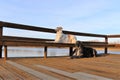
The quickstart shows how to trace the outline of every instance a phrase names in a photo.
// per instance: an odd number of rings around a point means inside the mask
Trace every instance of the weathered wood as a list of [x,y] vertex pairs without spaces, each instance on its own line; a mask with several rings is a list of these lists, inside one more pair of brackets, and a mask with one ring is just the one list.
[[27,30],[37,31],[46,32],[55,33],[55,30],[53,29],[46,28],[33,26],[28,25],[18,24],[14,23],[6,22],[1,21],[0,23],[3,23],[4,27],[13,28]]
[[11,46],[37,46],[35,47],[39,46],[37,47],[44,46],[57,47],[67,47],[74,46],[74,44],[61,43],[57,43],[43,42],[37,42],[23,41],[7,41],[3,42],[4,45]]
[[2,45],[0,45],[0,58],[2,58]]
[[[0,23],[0,42],[1,43],[2,43],[2,39],[3,29],[3,25],[4,24]],[[2,58],[2,46],[0,43],[0,53],[0,58]]]
[[72,56],[73,54],[72,55],[73,51],[73,47],[69,47],[69,56]]
[[[10,66],[9,68],[8,65],[3,64],[1,65],[0,66],[0,80],[26,80],[21,77],[17,75],[20,75],[18,73],[14,73],[13,75],[14,70],[15,72],[15,68],[12,66],[12,68],[14,68],[14,69],[11,70]],[[2,79],[1,77],[2,75]],[[16,72],[17,72],[18,71],[16,71]],[[29,78],[29,80],[30,80],[30,79]]]
[[[34,46],[39,47],[44,46],[57,47],[74,47],[75,45],[74,44],[64,43],[60,43],[48,42],[44,42],[40,41],[42,42],[39,42],[35,41],[37,42],[33,41],[35,42],[29,41],[21,41],[17,40],[19,41],[5,41],[4,40],[3,45],[12,46]],[[96,47],[113,47],[116,45],[110,44],[102,44],[98,43],[98,45],[96,42],[96,44],[92,42],[93,43],[87,43],[89,42],[85,43],[85,41],[83,45],[85,46]]]
[[[108,47],[106,45],[105,48],[104,52],[106,55],[108,51]],[[107,45],[108,43],[108,37],[105,37],[105,41]]]
[[[12,36],[3,36],[2,39],[3,42],[20,42],[18,41],[23,42],[40,42],[41,44],[41,42],[54,43],[54,40],[55,39],[47,39],[33,38],[20,37]],[[104,45],[108,43],[105,42],[95,42],[87,41],[83,41],[81,42],[85,45]],[[66,44],[69,45],[66,43],[55,43],[56,44],[60,44],[58,45],[62,44]]]
[[77,32],[69,31],[65,31],[64,29],[63,33],[67,34],[71,34],[79,36],[83,36],[94,37],[103,37],[103,38],[107,36],[105,35],[99,34],[87,33]]
[[47,57],[47,46],[45,46],[44,49],[44,59],[48,58]]
[[[39,42],[37,42],[33,41],[35,42],[29,41],[6,41],[2,43],[4,44],[2,45],[15,46],[37,46],[35,47],[39,46],[37,47],[44,46],[57,47],[74,47],[75,45],[74,44],[64,43],[60,43],[46,42],[41,42],[43,41]],[[91,43],[85,43],[82,45],[86,46],[97,47],[107,47],[105,46],[109,47],[113,47],[116,45],[110,44],[99,44],[95,43],[97,44]]]
[[118,34],[114,35],[107,35],[108,38],[120,38],[120,35]]
[[[53,68],[66,71],[72,74],[74,74],[75,77],[77,73],[77,76],[79,72],[83,72],[88,73],[94,75],[92,74],[99,76],[103,76],[109,78],[111,78],[111,80],[120,80],[120,67],[119,69],[120,63],[120,55],[118,54],[119,55],[113,54],[111,54],[104,57],[90,58],[81,59],[77,59],[71,60],[67,58],[69,57],[54,57],[53,59],[49,58],[46,60],[38,58],[14,58],[8,61],[7,60],[7,64],[4,64],[2,59],[0,59],[0,77],[4,79],[2,80],[42,80],[34,75],[30,74],[29,73],[22,70],[17,67],[13,66],[15,65],[8,64],[9,61],[15,62],[15,63],[26,66],[27,67],[37,71],[40,72],[53,76],[61,80],[74,80],[76,79],[64,75],[60,73],[57,74],[59,75],[55,75],[58,73],[56,73],[53,71],[45,70],[47,69],[41,70],[44,69],[37,66],[42,65],[49,67],[48,66]],[[90,78],[86,80],[93,80],[93,78],[89,77]],[[110,67],[110,68],[107,67],[111,66]],[[102,54],[101,56],[103,56]]]
[[83,45],[107,45],[107,43],[105,42],[94,42],[86,41],[82,41]]
[[[2,56],[2,45],[4,45],[5,49],[4,48],[5,52],[5,58],[7,58],[7,46],[33,46],[37,47],[42,46],[46,47],[44,49],[44,58],[48,57],[47,56],[47,47],[69,47],[70,49],[70,54],[69,54],[71,57],[73,48],[75,46],[74,44],[66,43],[58,43],[52,42],[55,40],[51,39],[46,39],[30,38],[23,37],[9,36],[2,36],[3,27],[12,28],[18,29],[29,30],[42,32],[55,33],[56,33],[55,29],[46,28],[34,26],[19,24],[7,22],[0,21],[0,59]],[[108,44],[108,38],[116,37],[120,37],[120,35],[106,35],[100,34],[84,33],[79,32],[67,31],[63,30],[63,33],[68,34],[70,34],[78,36],[83,36],[94,37],[98,37],[105,38],[105,42],[84,42],[83,40],[83,44],[84,46],[97,47],[105,47],[105,52],[107,55],[107,48],[112,46],[116,46],[114,45]]]
[[2,39],[2,41],[17,41],[15,40],[20,41],[30,41],[34,42],[35,40],[35,42],[46,41],[55,41],[52,39],[47,39],[35,38],[22,37],[12,36],[3,36]]
[[7,46],[4,46],[4,61],[8,60],[7,59]]
[[[45,32],[56,33],[55,29],[46,28],[33,26],[26,25],[13,23],[8,22],[4,22],[0,21],[0,23],[3,23],[4,25],[4,27],[12,28],[21,29],[27,30],[38,31]],[[103,38],[107,36],[105,35],[99,34],[85,33],[78,32],[68,31],[63,30],[63,33],[67,34],[71,34],[80,36],[84,36],[95,37],[103,37]]]

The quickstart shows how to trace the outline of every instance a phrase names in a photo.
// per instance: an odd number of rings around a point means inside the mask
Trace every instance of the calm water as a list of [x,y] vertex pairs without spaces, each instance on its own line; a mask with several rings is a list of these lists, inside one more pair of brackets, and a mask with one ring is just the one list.
[[[38,56],[43,57],[44,55],[43,53],[44,49],[42,48],[35,48],[37,47],[33,48],[35,47],[31,48],[19,47],[8,47],[8,57],[40,57]],[[68,56],[69,54],[69,49],[61,48],[48,48],[48,56]],[[120,51],[109,51],[109,53],[118,54],[120,54]],[[103,53],[105,51],[100,50],[96,52],[100,53]],[[4,56],[3,54],[2,56]]]

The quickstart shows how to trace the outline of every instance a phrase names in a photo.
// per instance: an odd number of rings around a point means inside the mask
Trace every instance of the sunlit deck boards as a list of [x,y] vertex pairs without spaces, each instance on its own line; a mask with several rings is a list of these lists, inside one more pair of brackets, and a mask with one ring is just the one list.
[[[63,75],[65,74],[61,74],[53,72],[50,71],[42,68],[37,67],[34,65],[42,65],[57,69],[65,71],[71,73],[82,72],[90,74],[104,77],[116,80],[120,80],[120,55],[106,55],[108,56],[104,56],[93,58],[89,58],[75,59],[71,59],[68,57],[47,58],[48,59],[40,58],[10,58],[6,61],[11,61],[24,66],[28,68],[32,69],[36,71],[41,72],[43,73],[51,76],[61,80],[74,80],[76,79]],[[25,80],[40,80],[40,78],[36,77],[37,76],[31,74],[16,67],[8,63],[4,63],[4,62],[1,58],[0,61],[0,77],[4,78],[4,80],[6,80],[6,78],[10,78],[9,79],[9,80],[13,80],[13,78],[15,79],[22,80],[20,79]],[[5,71],[7,75],[10,75],[7,77],[4,74],[4,73]]]

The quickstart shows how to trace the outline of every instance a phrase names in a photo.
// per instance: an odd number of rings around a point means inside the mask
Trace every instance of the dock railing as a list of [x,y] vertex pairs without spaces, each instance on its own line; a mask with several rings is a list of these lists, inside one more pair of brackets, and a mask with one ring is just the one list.
[[[44,58],[47,58],[47,47],[51,46],[52,47],[69,47],[69,53],[70,51],[69,55],[71,56],[72,55],[71,53],[73,49],[74,45],[75,44],[65,43],[57,43],[51,42],[55,40],[51,39],[47,39],[31,38],[24,37],[12,36],[4,36],[3,33],[3,29],[4,27],[11,28],[19,29],[24,30],[36,31],[40,32],[55,33],[56,33],[55,29],[46,28],[33,26],[20,24],[12,23],[8,22],[0,21],[0,58],[2,58],[2,48],[4,45],[4,58],[6,61],[7,57],[7,46],[44,46]],[[108,38],[113,38],[111,37],[117,38],[115,37],[120,37],[120,35],[107,35],[99,34],[85,33],[79,32],[67,31],[63,30],[63,33],[68,34],[72,34],[78,36],[96,37],[103,38],[105,39],[104,42],[91,42],[83,41],[83,43],[85,46],[98,47],[103,47],[104,49],[105,54],[107,54],[108,48],[108,47],[113,46],[115,45],[112,45],[108,44]]]

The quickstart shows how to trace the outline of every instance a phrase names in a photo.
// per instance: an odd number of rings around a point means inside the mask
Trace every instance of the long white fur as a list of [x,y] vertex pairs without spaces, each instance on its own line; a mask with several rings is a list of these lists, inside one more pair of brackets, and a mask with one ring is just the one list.
[[74,35],[68,34],[64,34],[62,31],[62,27],[57,27],[56,32],[57,30],[56,35],[55,42],[60,43],[76,43],[77,39]]

